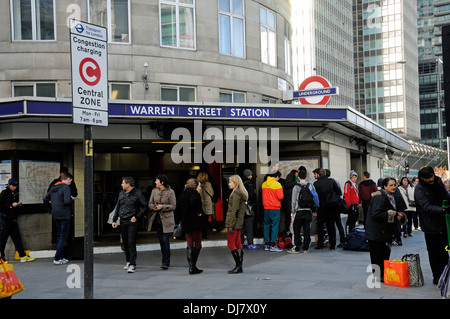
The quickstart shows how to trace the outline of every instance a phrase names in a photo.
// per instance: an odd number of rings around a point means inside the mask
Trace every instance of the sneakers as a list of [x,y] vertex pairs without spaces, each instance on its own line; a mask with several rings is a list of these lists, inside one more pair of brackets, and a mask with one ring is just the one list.
[[53,260],[53,263],[56,265],[61,265],[65,264],[69,262],[67,259],[63,258],[59,260]]
[[248,245],[247,249],[251,250],[260,249],[260,247],[254,244],[250,244],[252,245]]
[[294,248],[296,247],[292,247],[291,249],[287,251],[287,253],[294,254],[299,254],[299,251]]
[[265,251],[269,251],[269,247],[271,247],[269,245],[265,245],[264,248]]
[[271,246],[269,250],[271,252],[280,252],[284,250],[282,249],[277,246]]
[[28,256],[24,256],[26,257],[21,257],[20,260],[20,262],[30,262],[35,260],[35,258]]
[[128,273],[134,273],[136,268],[136,266],[135,265],[131,265],[130,262],[127,262],[125,266],[123,268],[125,271],[126,269]]

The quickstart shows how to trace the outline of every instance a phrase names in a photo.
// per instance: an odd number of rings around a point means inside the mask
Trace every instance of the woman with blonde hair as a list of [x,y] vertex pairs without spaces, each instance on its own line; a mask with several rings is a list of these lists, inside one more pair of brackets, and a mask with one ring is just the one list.
[[227,240],[228,246],[235,261],[235,267],[227,273],[242,273],[243,257],[243,251],[241,241],[241,229],[243,225],[246,205],[248,198],[248,193],[241,179],[238,175],[233,175],[229,177],[229,182],[228,184],[231,191],[228,202],[228,207],[225,226],[227,229]]

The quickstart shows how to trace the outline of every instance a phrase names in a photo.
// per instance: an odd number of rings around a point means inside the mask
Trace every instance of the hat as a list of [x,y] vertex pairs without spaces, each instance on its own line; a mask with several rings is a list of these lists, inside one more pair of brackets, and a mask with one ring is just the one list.
[[247,169],[246,168],[243,172],[244,177],[247,177],[253,175],[251,170]]
[[350,174],[350,178],[352,178],[354,176],[358,176],[358,174],[353,170],[351,170]]
[[10,185],[17,186],[18,184],[18,183],[17,179],[13,178],[12,178],[8,180],[8,184]]

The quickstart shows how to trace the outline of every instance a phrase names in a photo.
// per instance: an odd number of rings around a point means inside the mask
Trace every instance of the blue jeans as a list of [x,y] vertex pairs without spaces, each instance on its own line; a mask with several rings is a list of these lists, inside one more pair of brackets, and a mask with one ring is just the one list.
[[264,209],[264,241],[267,246],[270,243],[274,245],[276,244],[279,226],[280,218],[280,210],[272,209]]
[[54,260],[60,260],[63,258],[63,254],[64,250],[66,244],[70,229],[70,219],[62,219],[64,220],[59,219],[55,219],[55,221],[57,229],[57,242],[56,251],[55,255]]
[[163,233],[162,226],[158,224],[157,231],[158,235],[162,254],[162,265],[166,266],[170,266],[170,258],[171,254],[170,250],[169,233]]

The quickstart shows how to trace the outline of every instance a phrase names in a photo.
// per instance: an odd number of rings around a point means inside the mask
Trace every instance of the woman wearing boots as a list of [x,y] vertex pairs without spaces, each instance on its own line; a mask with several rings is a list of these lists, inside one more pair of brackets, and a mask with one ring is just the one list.
[[241,229],[243,225],[246,203],[248,199],[248,194],[244,185],[241,179],[238,175],[229,176],[229,187],[231,191],[228,202],[228,207],[225,226],[228,230],[227,237],[228,246],[235,261],[235,268],[229,271],[228,273],[242,273],[243,255],[243,251],[241,243]]
[[198,274],[203,271],[196,267],[197,260],[202,246],[202,214],[203,216],[202,203],[200,193],[201,189],[200,182],[196,179],[192,178],[187,181],[184,190],[177,202],[177,215],[181,221],[181,225],[187,241],[187,258],[189,266],[189,274]]

